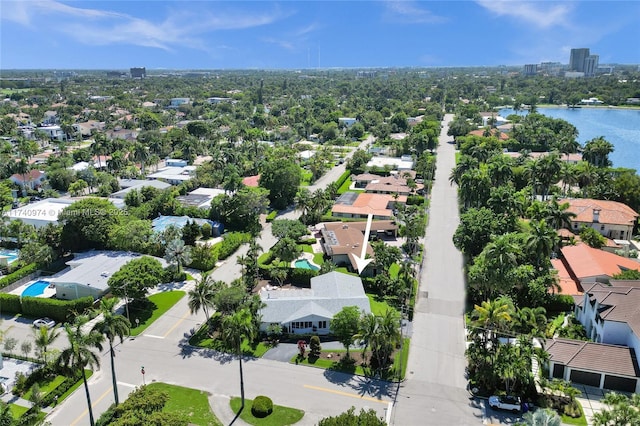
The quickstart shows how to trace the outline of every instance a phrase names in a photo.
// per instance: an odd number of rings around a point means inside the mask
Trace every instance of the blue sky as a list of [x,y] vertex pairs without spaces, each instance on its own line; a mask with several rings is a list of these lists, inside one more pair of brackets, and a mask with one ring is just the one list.
[[70,1],[0,0],[0,69],[24,68],[91,69],[126,69],[132,66],[145,66],[149,69],[237,69],[241,68],[292,69],[340,67],[415,67],[516,65],[546,61],[568,63],[570,48],[589,47],[592,53],[600,55],[600,63],[640,63],[640,1],[512,1],[490,0],[462,1],[233,1]]

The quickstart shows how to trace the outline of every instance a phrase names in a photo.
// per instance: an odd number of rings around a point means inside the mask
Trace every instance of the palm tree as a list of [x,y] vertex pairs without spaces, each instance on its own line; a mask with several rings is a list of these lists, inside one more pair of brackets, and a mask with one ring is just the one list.
[[506,329],[508,324],[512,321],[513,309],[513,305],[510,299],[506,297],[501,297],[490,301],[484,301],[479,305],[475,305],[471,315],[471,319],[472,325],[478,329],[483,337],[484,346],[491,339],[497,341],[497,336],[496,331],[500,331]]
[[175,239],[168,242],[165,252],[165,260],[171,264],[175,264],[177,269],[177,274],[180,275],[182,265],[188,265],[191,261],[191,248],[185,245],[184,241],[180,239]]
[[113,298],[101,298],[100,308],[95,312],[102,315],[102,319],[95,324],[92,331],[98,332],[105,336],[109,343],[109,348],[112,378],[112,383],[114,394],[115,405],[119,404],[116,375],[114,362],[115,354],[113,343],[117,336],[122,344],[123,337],[128,334],[131,326],[129,320],[120,314],[116,314],[115,309],[119,299]]
[[583,158],[590,163],[597,167],[605,167],[609,166],[610,162],[607,156],[614,151],[614,147],[611,143],[604,139],[605,138],[601,136],[586,142],[583,153]]
[[75,319],[73,324],[65,324],[64,328],[69,342],[69,347],[63,350],[58,360],[60,367],[66,370],[71,374],[76,374],[81,373],[86,395],[91,426],[95,426],[91,400],[85,371],[85,367],[98,368],[100,364],[98,355],[90,349],[97,348],[100,352],[102,349],[102,343],[105,336],[96,330],[84,331],[84,327],[89,321],[88,315],[79,315]]
[[537,271],[546,266],[549,261],[551,254],[559,239],[557,232],[543,220],[538,221],[534,220],[529,223],[530,227],[530,232],[527,236],[525,242],[527,248],[531,256],[532,256],[533,264],[537,269]]
[[570,204],[566,202],[562,204],[558,203],[557,199],[554,197],[549,203],[547,207],[547,222],[553,225],[554,229],[558,230],[562,228],[571,229],[571,219],[576,217],[576,214],[566,210],[569,208]]
[[145,146],[141,143],[135,143],[134,147],[132,152],[134,161],[141,164],[141,172],[144,177],[145,174],[145,166],[149,160],[150,154],[149,148]]
[[0,426],[12,426],[15,424],[11,408],[9,404],[4,402],[5,401],[0,401]]
[[222,328],[222,339],[228,347],[232,348],[233,352],[238,356],[240,376],[241,398],[241,407],[237,414],[238,417],[244,408],[245,402],[244,386],[242,362],[242,355],[241,346],[244,339],[252,341],[257,334],[257,330],[249,309],[243,308],[234,313],[223,318],[221,326]]
[[33,330],[34,334],[34,343],[36,347],[36,351],[39,357],[46,363],[47,359],[48,347],[59,337],[60,333],[59,329],[57,328],[38,327]]
[[205,323],[209,318],[209,308],[214,309],[213,298],[215,291],[215,287],[210,278],[209,272],[204,272],[196,285],[188,294],[189,299],[188,304],[191,314],[197,313],[201,309],[203,310],[206,318]]

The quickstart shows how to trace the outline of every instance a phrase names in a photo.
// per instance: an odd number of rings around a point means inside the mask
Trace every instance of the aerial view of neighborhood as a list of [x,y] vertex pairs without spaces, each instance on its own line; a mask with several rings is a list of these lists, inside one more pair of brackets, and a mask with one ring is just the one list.
[[417,1],[308,2],[44,1],[0,1],[0,426],[209,426],[228,425],[283,426],[640,425],[640,50],[640,5],[633,2]]

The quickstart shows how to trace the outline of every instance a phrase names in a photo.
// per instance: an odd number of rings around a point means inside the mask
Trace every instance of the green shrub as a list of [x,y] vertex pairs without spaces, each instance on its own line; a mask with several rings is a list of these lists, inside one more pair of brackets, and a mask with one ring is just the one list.
[[406,204],[409,205],[423,205],[425,201],[425,197],[418,195],[409,195],[407,198]]
[[350,170],[346,170],[336,181],[336,187],[340,189],[338,189],[338,194],[342,194],[348,190],[349,185],[346,186],[346,189],[343,190],[342,186],[344,185],[347,180],[348,179],[349,179],[351,175],[351,171]]
[[562,295],[556,294],[551,296],[550,301],[544,306],[547,312],[568,312],[572,311],[575,305],[575,302],[572,296],[568,295]]
[[22,268],[15,271],[4,277],[0,278],[0,288],[3,288],[33,273],[38,269],[35,263],[32,263],[27,265]]
[[219,260],[223,260],[232,255],[242,244],[249,243],[251,239],[251,235],[249,233],[235,232],[224,234],[223,240],[219,243],[213,246],[213,248],[215,251]]
[[191,257],[192,261],[189,265],[189,267],[203,271],[208,271],[214,268],[217,261],[217,255],[216,251],[211,246],[205,245],[197,245],[192,248],[191,253]]
[[318,271],[309,269],[297,268],[292,268],[289,276],[292,283],[299,285],[306,286],[310,285],[310,281],[312,277],[318,276]]
[[276,217],[278,213],[278,211],[276,210],[272,210],[266,217],[266,222],[272,222]]
[[259,418],[263,418],[269,415],[273,412],[273,403],[271,399],[265,396],[257,396],[253,401],[251,409],[253,415]]
[[22,314],[29,317],[48,317],[58,322],[64,322],[69,320],[77,314],[81,314],[89,308],[93,306],[94,300],[91,296],[68,301],[64,300],[49,299],[34,297],[22,297],[21,302]]
[[19,295],[4,293],[0,293],[0,306],[2,307],[2,311],[6,313],[13,313],[18,314],[22,312],[20,297]]
[[571,403],[567,404],[563,407],[563,411],[565,415],[573,418],[577,418],[581,417],[582,413],[581,409],[578,402],[574,400]]
[[321,345],[319,337],[315,335],[310,338],[309,347],[310,351],[309,356],[312,357],[319,357],[320,355],[321,349]]

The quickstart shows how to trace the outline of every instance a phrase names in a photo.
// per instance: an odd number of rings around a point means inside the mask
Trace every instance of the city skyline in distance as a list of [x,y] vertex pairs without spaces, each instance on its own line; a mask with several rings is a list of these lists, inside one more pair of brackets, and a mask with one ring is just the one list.
[[126,69],[142,65],[149,69],[286,69],[384,67],[444,67],[520,65],[550,61],[568,64],[571,48],[589,48],[598,53],[600,64],[640,64],[640,46],[632,40],[640,40],[640,3],[623,1],[570,1],[553,3],[544,1],[388,1],[266,2],[88,1],[66,2],[48,0],[39,2],[3,0],[0,12],[0,69]]

